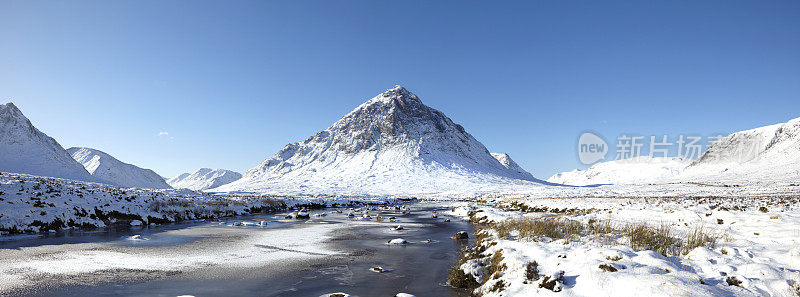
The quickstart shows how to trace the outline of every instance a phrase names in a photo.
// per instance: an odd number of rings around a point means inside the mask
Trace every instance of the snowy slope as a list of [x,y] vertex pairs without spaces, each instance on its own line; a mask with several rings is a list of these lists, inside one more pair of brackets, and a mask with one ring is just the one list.
[[162,189],[170,188],[163,178],[150,169],[146,169],[130,164],[122,162],[104,152],[95,149],[74,147],[66,151],[77,161],[85,167],[87,171],[95,177],[106,183],[119,186],[127,187]]
[[98,180],[93,177],[65,151],[57,141],[35,128],[16,106],[10,103],[0,105],[0,171],[64,178],[76,180],[96,182]]
[[167,183],[174,188],[184,188],[199,191],[218,187],[235,181],[241,178],[242,174],[233,171],[222,169],[201,168],[192,173],[184,173],[167,180]]
[[684,168],[690,163],[690,160],[678,158],[666,158],[642,156],[635,158],[602,162],[594,165],[585,170],[577,170],[555,174],[546,181],[554,183],[579,186],[602,184],[643,184],[660,182],[674,177],[681,173]]
[[787,122],[734,133],[712,144],[706,152],[694,162],[677,178],[686,181],[695,181],[733,183],[789,183],[800,184],[800,117]]
[[526,177],[523,179],[531,180],[535,180],[532,174],[528,172],[511,159],[509,155],[505,153],[491,153],[492,156],[506,168],[515,172],[521,176]]
[[301,142],[289,144],[273,156],[245,173],[242,179],[214,190],[217,191],[244,191],[366,194],[425,193],[455,190],[465,191],[485,188],[488,184],[531,184],[539,181],[524,173],[507,168],[495,159],[482,144],[441,112],[424,105],[418,97],[400,86],[396,86],[362,104],[329,127]]

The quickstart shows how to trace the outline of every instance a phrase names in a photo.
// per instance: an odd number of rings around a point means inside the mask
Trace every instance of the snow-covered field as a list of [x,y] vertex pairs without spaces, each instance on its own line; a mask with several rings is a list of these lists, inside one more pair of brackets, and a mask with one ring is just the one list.
[[[481,208],[466,202],[454,212],[463,216],[471,215],[471,219],[484,225],[487,238],[479,243],[484,247],[460,266],[466,273],[472,273],[480,285],[475,291],[485,296],[776,296],[797,296],[800,292],[800,196],[793,195],[784,197],[740,198],[725,197],[669,198],[537,198],[517,199],[511,198],[485,199]],[[632,248],[635,243],[627,226],[643,226],[642,223],[668,231],[670,249],[659,252],[644,247]],[[520,222],[542,222],[547,220],[570,223],[582,227],[573,235],[553,238],[528,230]],[[700,247],[688,248],[685,240],[696,230],[701,230],[716,242],[705,241]]]

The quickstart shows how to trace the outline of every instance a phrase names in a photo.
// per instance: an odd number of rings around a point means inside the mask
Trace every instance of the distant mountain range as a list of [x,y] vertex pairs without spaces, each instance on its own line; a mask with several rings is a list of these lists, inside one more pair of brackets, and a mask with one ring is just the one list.
[[696,160],[644,157],[600,163],[586,169],[556,174],[544,182],[523,169],[506,154],[490,152],[461,126],[437,110],[426,106],[417,96],[399,85],[365,102],[327,128],[300,142],[291,143],[243,175],[229,170],[202,168],[192,173],[185,173],[166,180],[151,170],[122,162],[99,150],[88,148],[71,148],[65,151],[58,142],[35,128],[16,106],[10,103],[0,105],[0,171],[102,183],[124,187],[155,188],[162,189],[171,187],[219,192],[238,191],[279,193],[364,195],[465,192],[478,192],[490,189],[546,186],[552,183],[571,185],[671,183],[692,182],[718,184],[762,184],[775,185],[800,184],[800,118],[784,123],[734,133],[714,143]]
[[781,185],[800,184],[800,117],[787,122],[734,133],[712,143],[707,150],[697,160],[689,160],[674,158],[659,158],[641,157],[633,159],[610,161],[596,164],[585,170],[576,170],[557,174],[548,179],[549,182],[571,185],[622,184],[674,183],[689,182],[724,185],[763,184]]
[[230,170],[220,169],[201,168],[192,173],[184,173],[167,180],[167,183],[174,188],[184,188],[199,191],[215,188],[235,181],[241,178],[242,174]]

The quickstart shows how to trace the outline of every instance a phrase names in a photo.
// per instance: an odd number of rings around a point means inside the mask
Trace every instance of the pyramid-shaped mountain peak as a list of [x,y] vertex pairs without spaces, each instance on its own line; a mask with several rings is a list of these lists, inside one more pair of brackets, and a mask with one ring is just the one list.
[[[435,181],[444,181],[448,176],[454,180],[477,185],[480,180],[501,180],[505,183],[528,181],[538,181],[528,174],[521,174],[519,170],[511,170],[494,158],[485,147],[464,129],[438,110],[427,106],[415,95],[401,86],[396,86],[370,99],[325,129],[303,141],[289,144],[277,153],[249,171],[239,180],[218,190],[275,190],[280,187],[294,193],[299,189],[325,188],[332,185],[376,193],[384,192],[380,187],[397,191],[408,190],[388,185],[400,183],[417,191],[427,187],[416,188],[422,184],[437,190],[447,188]],[[460,183],[447,179],[446,183],[454,186]]]

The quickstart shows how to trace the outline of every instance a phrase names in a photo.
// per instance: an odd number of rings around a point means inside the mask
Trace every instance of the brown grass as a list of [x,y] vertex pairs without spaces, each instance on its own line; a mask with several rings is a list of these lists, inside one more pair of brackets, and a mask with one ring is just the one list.
[[709,231],[705,229],[703,225],[698,225],[689,235],[685,242],[682,252],[683,255],[685,255],[695,248],[700,247],[706,247],[712,249],[716,246],[718,236],[713,234]]
[[625,226],[623,231],[629,238],[629,242],[631,247],[638,250],[653,250],[661,254],[666,256],[674,254],[674,250],[676,245],[676,241],[672,235],[672,230],[669,225],[663,224],[655,227],[643,222],[638,223],[631,223]]
[[580,235],[585,226],[579,222],[560,218],[546,218],[540,219],[524,218],[508,220],[497,224],[493,227],[501,237],[508,237],[512,231],[517,231],[521,239],[536,239],[536,237],[543,236],[553,239],[569,239],[576,235]]

